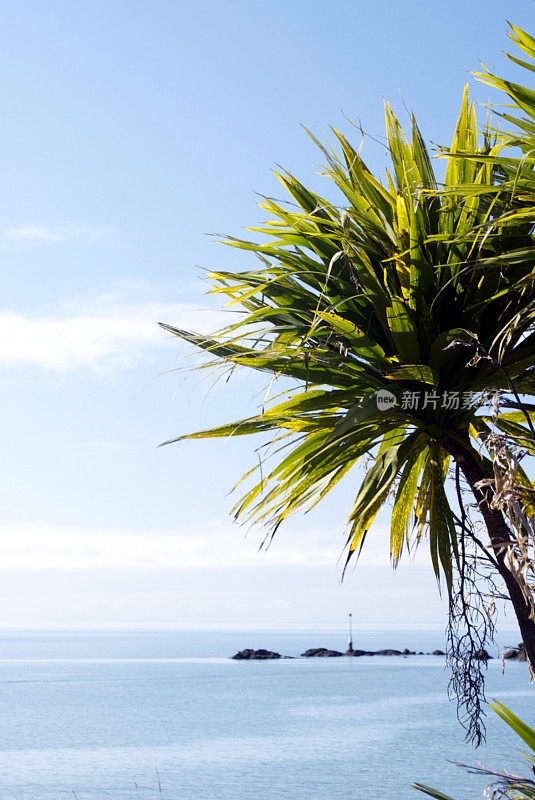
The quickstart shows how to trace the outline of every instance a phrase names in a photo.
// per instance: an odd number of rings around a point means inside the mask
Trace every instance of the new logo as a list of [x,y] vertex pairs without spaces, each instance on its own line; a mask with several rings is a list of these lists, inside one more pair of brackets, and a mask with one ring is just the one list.
[[392,393],[384,389],[377,390],[376,399],[378,409],[383,411],[387,410],[395,405],[397,401],[396,396]]

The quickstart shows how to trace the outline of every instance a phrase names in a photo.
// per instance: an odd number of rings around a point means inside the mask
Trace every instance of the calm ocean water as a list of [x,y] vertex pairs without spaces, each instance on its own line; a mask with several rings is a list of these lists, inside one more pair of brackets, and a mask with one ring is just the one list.
[[[441,657],[309,659],[235,663],[227,657],[243,647],[264,647],[294,656],[311,646],[345,647],[345,635],[324,633],[128,631],[119,632],[71,631],[58,632],[4,631],[0,635],[0,798],[14,800],[140,800],[231,800],[261,797],[266,800],[318,798],[423,798],[408,786],[412,780],[430,784],[461,800],[480,797],[486,782],[448,763],[448,759],[523,769],[516,740],[500,722],[489,716],[487,745],[477,751],[463,744],[453,705],[446,700],[444,661]],[[526,665],[511,663],[502,676],[501,663],[495,660],[488,666],[488,696],[501,700],[534,725],[535,721],[535,687],[529,686]],[[444,646],[439,632],[359,632],[356,645],[366,648],[392,647],[429,650]]]

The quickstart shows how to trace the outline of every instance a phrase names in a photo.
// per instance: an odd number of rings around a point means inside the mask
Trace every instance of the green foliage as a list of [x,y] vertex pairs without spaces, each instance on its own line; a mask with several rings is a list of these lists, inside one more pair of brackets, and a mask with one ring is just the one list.
[[[392,497],[391,556],[395,565],[406,548],[427,539],[435,572],[451,588],[457,545],[454,517],[445,489],[452,442],[471,454],[487,477],[492,476],[492,459],[480,453],[474,437],[489,430],[489,422],[463,401],[473,392],[510,389],[509,378],[523,395],[535,394],[535,333],[531,332],[535,311],[535,257],[531,219],[511,207],[510,194],[502,189],[519,165],[502,154],[504,143],[488,126],[478,135],[474,108],[465,91],[445,170],[445,185],[439,190],[427,147],[413,117],[408,139],[389,105],[385,108],[390,167],[384,183],[374,177],[350,142],[335,129],[336,148],[316,141],[325,162],[323,173],[342,196],[339,206],[313,192],[288,173],[277,175],[291,199],[285,205],[265,197],[262,207],[270,219],[254,231],[262,236],[260,242],[229,238],[226,244],[250,252],[260,263],[254,270],[211,273],[212,292],[221,295],[231,309],[244,312],[237,322],[208,338],[166,325],[165,329],[205,351],[211,357],[203,367],[248,368],[291,381],[295,388],[266,405],[253,417],[171,440],[270,432],[279,460],[273,468],[256,467],[245,477],[258,479],[233,508],[237,519],[265,523],[270,537],[291,514],[314,507],[365,455],[372,460],[348,515],[348,557],[359,552],[378,512]],[[435,407],[402,407],[407,393],[440,397]],[[391,409],[378,408],[377,391],[392,391],[398,401]],[[442,401],[445,393],[458,393],[459,408],[446,407]],[[515,425],[525,434],[523,420],[497,423]],[[525,164],[533,163],[535,157],[526,152]],[[523,93],[523,108],[533,101]]]
[[[535,92],[523,85],[501,78],[484,67],[484,72],[474,73],[479,80],[505,93],[510,101],[499,111],[495,108],[492,113],[500,119],[500,127],[495,130],[496,143],[495,152],[487,154],[486,159],[503,174],[497,185],[484,184],[475,188],[466,181],[459,185],[459,191],[475,193],[490,197],[500,195],[502,203],[500,223],[515,225],[522,221],[532,222],[535,202],[535,173],[533,168],[535,163]],[[507,59],[529,72],[535,72],[535,38],[514,25],[510,25],[509,37],[528,57],[529,61],[506,53]],[[532,254],[528,251],[519,251],[515,257],[521,260],[530,260]],[[461,152],[465,158],[476,158],[466,146]],[[486,232],[491,235],[500,235],[500,229],[494,231],[492,227]],[[532,282],[535,273],[526,276],[525,281]]]

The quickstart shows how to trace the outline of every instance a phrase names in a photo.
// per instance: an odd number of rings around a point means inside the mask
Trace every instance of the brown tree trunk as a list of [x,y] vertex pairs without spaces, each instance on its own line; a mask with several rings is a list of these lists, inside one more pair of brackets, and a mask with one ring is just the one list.
[[512,542],[511,532],[501,511],[491,508],[491,502],[493,494],[491,487],[487,486],[479,488],[475,484],[486,478],[480,462],[467,441],[466,448],[456,440],[449,438],[441,443],[458,464],[466,479],[476,500],[480,512],[486,525],[493,552],[498,565],[499,573],[504,582],[516,616],[532,674],[535,674],[535,621],[530,617],[531,610],[513,574],[506,565],[505,560],[506,547]]

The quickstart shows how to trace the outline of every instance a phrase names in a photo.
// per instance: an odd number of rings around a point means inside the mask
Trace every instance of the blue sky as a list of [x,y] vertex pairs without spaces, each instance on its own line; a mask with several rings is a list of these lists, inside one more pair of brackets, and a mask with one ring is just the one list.
[[[171,436],[254,411],[263,384],[245,377],[211,390],[182,374],[188,351],[156,326],[158,320],[207,331],[221,320],[213,299],[207,298],[198,266],[246,267],[248,257],[218,245],[207,233],[239,234],[262,219],[257,192],[282,196],[271,170],[279,163],[321,191],[318,153],[300,126],[305,124],[321,136],[333,124],[355,138],[347,118],[359,121],[372,136],[383,135],[383,97],[404,117],[404,105],[415,112],[427,141],[448,143],[466,80],[477,102],[486,103],[490,90],[468,77],[481,60],[501,74],[516,75],[501,53],[507,46],[504,5],[435,2],[269,2],[97,2],[89,3],[49,2],[3,2],[0,17],[3,58],[0,67],[0,256],[4,261],[0,324],[4,472],[0,492],[0,624],[120,623],[334,623],[351,607],[360,623],[442,624],[442,610],[424,560],[391,577],[381,522],[366,562],[339,586],[344,514],[358,476],[350,477],[334,498],[312,515],[289,523],[267,555],[256,553],[257,537],[229,524],[227,491],[251,463],[253,442],[194,443],[159,449],[155,446]],[[516,24],[533,31],[533,2],[509,2],[507,16]],[[386,164],[381,147],[368,139],[362,154],[378,175]]]

